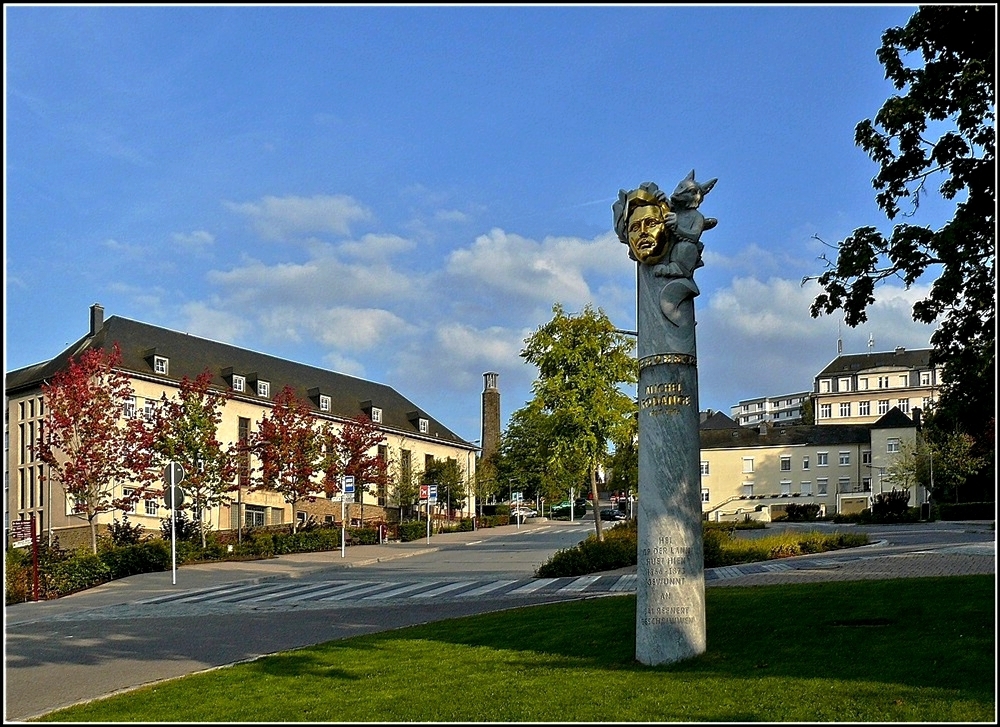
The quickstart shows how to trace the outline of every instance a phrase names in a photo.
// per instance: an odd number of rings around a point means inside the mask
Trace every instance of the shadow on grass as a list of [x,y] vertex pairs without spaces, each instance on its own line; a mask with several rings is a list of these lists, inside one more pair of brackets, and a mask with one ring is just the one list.
[[[533,607],[446,621],[323,644],[305,652],[291,652],[270,657],[258,664],[262,672],[278,676],[313,676],[357,680],[351,671],[331,668],[341,650],[405,651],[409,660],[419,661],[423,644],[442,643],[509,652],[505,666],[535,670],[572,668],[647,672],[660,670],[681,677],[777,678],[851,680],[908,685],[915,688],[958,689],[989,698],[994,693],[995,613],[994,579],[988,575],[713,589],[706,593],[708,647],[705,654],[676,664],[652,667],[635,662],[635,596],[618,596]],[[531,658],[519,659],[517,653],[531,653]]]

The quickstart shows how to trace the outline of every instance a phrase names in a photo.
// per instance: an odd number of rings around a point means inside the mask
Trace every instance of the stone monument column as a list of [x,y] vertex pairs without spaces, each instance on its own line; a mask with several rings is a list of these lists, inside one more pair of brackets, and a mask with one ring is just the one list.
[[642,663],[652,665],[676,662],[703,653],[706,648],[705,598],[700,469],[699,413],[694,299],[699,293],[692,272],[702,265],[700,233],[718,223],[696,211],[703,197],[716,182],[696,183],[693,172],[679,184],[670,199],[651,182],[629,192],[621,191],[613,209],[618,238],[629,246],[630,256],[637,261],[637,333],[639,428],[638,564],[636,630],[636,659]]

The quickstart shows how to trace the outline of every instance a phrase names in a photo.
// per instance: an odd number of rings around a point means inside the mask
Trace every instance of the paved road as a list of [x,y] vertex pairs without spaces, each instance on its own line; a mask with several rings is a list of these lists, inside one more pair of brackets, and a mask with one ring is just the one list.
[[[265,561],[205,564],[179,569],[175,586],[171,572],[137,575],[55,601],[6,607],[5,713],[7,721],[20,721],[65,706],[148,683],[301,646],[425,622],[540,603],[635,592],[635,567],[577,578],[535,579],[530,574],[556,549],[575,543],[590,532],[594,523],[535,523],[529,525],[436,536],[432,540],[348,548],[345,552],[296,554]],[[995,572],[995,529],[992,523],[929,523],[912,526],[867,528],[876,544],[864,548],[705,571],[707,587]]]

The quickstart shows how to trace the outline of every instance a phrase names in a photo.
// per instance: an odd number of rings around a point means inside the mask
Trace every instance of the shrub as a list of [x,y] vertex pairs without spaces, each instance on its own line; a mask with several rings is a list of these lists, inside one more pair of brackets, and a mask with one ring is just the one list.
[[123,515],[122,520],[112,522],[108,527],[108,534],[111,546],[116,548],[126,546],[136,545],[141,542],[144,526],[138,523],[134,524],[129,523],[127,515]]
[[175,524],[172,526],[171,516],[160,520],[161,537],[169,542],[172,536],[172,527],[178,541],[193,541],[197,540],[200,545],[201,533],[198,522],[188,516],[186,512],[182,510],[176,511]]
[[78,553],[71,558],[53,563],[46,573],[45,582],[46,597],[62,597],[100,584],[112,579],[111,570],[98,556],[91,553]]
[[99,556],[101,560],[108,568],[110,579],[116,579],[142,573],[163,571],[171,567],[171,555],[169,546],[164,540],[155,540],[144,543],[119,547],[104,551]]
[[[347,532],[350,536],[349,541],[351,545],[369,545],[378,543],[378,527],[359,527],[357,528],[347,528]],[[338,536],[337,547],[339,547],[339,529]]]
[[416,520],[405,522],[400,524],[399,532],[401,542],[407,542],[414,541],[426,536],[427,530],[427,525],[425,521]]
[[876,522],[896,522],[903,521],[908,510],[908,505],[911,493],[907,490],[898,490],[894,489],[889,492],[882,492],[875,495],[871,510],[872,516]]
[[996,520],[996,502],[977,502],[975,503],[943,503],[936,505],[940,520],[958,520],[973,519]]
[[788,521],[798,522],[815,520],[818,516],[820,511],[820,505],[813,503],[800,504],[792,503],[786,506],[785,514]]

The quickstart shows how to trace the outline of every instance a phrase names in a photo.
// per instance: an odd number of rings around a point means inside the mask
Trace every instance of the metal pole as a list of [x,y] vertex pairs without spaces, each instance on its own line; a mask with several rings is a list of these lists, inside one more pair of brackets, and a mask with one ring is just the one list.
[[575,507],[574,492],[574,488],[570,487],[570,494],[569,503],[570,505],[571,523],[575,523]]
[[174,484],[175,470],[172,464],[168,467],[171,499],[170,505],[171,509],[171,540],[172,562],[172,584],[176,586],[176,504],[177,492]]
[[431,528],[430,523],[430,499],[429,488],[428,493],[425,503],[427,520],[427,543],[430,543]]
[[345,558],[346,554],[346,515],[344,493],[342,489],[341,493],[342,513],[341,544],[342,558]]

